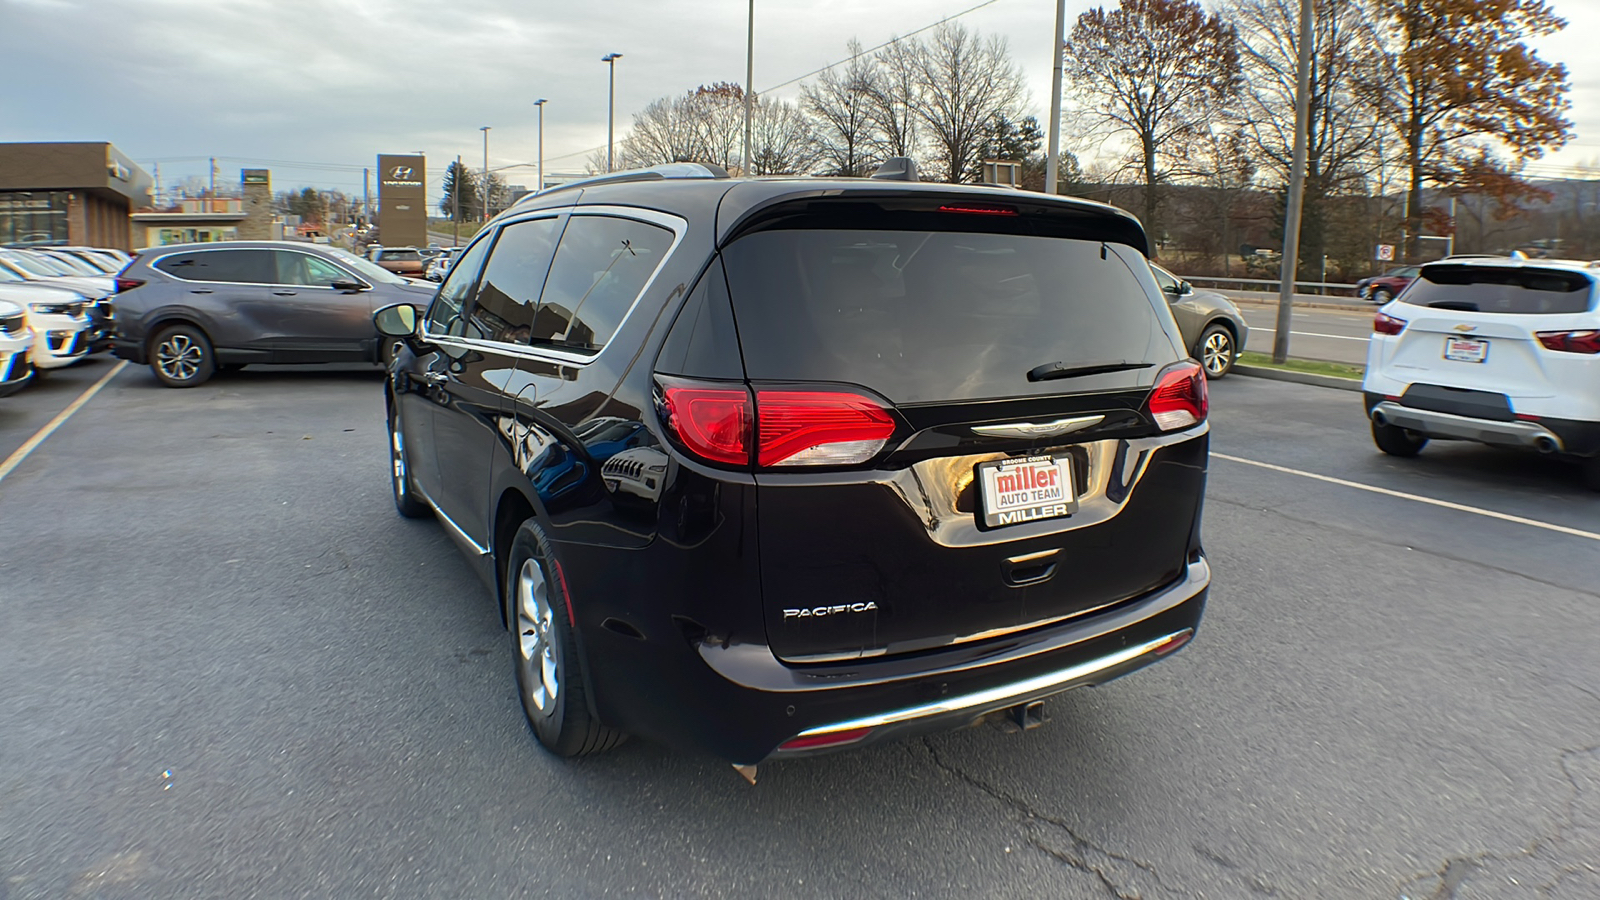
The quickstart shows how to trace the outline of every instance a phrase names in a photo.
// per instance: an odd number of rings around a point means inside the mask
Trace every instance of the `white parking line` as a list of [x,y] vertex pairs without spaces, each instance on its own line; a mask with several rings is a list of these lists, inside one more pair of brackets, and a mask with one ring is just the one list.
[[10,474],[24,459],[79,409],[83,406],[129,363],[125,360],[119,362],[107,373],[46,424],[0,464],[0,481]]
[[1600,533],[1592,532],[1489,510],[1360,483],[1333,477],[1219,453],[1212,451],[1211,457],[1303,477],[1373,493],[1399,498],[1456,511],[1464,512],[1596,541],[1600,541]]
[[1356,341],[1365,343],[1369,341],[1369,337],[1357,337],[1327,334],[1296,331],[1290,331],[1292,335]]

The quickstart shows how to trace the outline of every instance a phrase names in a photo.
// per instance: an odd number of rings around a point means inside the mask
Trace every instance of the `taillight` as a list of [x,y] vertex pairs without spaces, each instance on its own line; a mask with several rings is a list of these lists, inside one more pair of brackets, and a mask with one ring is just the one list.
[[1542,332],[1535,334],[1545,348],[1556,351],[1587,354],[1600,354],[1600,330],[1583,330],[1582,331]]
[[749,393],[744,389],[668,386],[664,389],[667,412],[667,425],[691,452],[710,461],[727,464],[748,465],[750,460],[750,436],[753,417]]
[[756,390],[753,397],[747,389],[678,382],[663,379],[667,426],[686,450],[707,461],[747,467],[753,461],[761,467],[854,465],[871,459],[882,450],[897,427],[894,419],[880,403],[856,393],[826,391]]
[[778,749],[792,751],[842,745],[857,742],[864,738],[873,730],[869,727],[829,732],[812,735],[805,735],[793,738],[780,745]]
[[938,208],[938,212],[983,215],[1018,216],[1018,211],[1014,207],[966,204],[957,205],[943,205]]
[[1375,333],[1387,335],[1399,335],[1407,325],[1407,321],[1379,312],[1375,315],[1373,329]]
[[122,292],[134,289],[146,283],[145,280],[129,278],[117,277],[114,282],[116,292]]
[[756,397],[758,432],[758,462],[760,466],[829,465],[849,465],[866,461],[878,453],[895,430],[895,421],[880,405],[865,397],[851,393],[757,390]]
[[1149,397],[1147,408],[1156,425],[1163,431],[1173,431],[1190,427],[1204,420],[1208,413],[1208,395],[1204,369],[1192,361],[1185,361],[1169,367],[1161,373]]

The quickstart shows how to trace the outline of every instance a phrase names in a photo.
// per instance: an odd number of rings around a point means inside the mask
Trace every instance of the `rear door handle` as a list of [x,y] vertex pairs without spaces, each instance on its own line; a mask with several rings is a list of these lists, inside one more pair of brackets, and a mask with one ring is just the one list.
[[425,372],[420,375],[420,380],[429,385],[437,386],[445,384],[449,379],[447,375],[434,372]]
[[209,289],[191,289],[191,293],[200,294],[210,294],[214,292],[213,290]]
[[277,296],[293,296],[298,293],[295,291],[273,291],[272,293]]

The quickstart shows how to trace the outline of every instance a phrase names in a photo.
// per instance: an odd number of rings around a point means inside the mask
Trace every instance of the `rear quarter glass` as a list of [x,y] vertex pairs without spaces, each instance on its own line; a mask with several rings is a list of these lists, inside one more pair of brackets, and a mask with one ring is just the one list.
[[[866,386],[899,405],[1150,387],[1161,367],[1180,357],[1143,282],[1122,256],[1136,251],[1098,241],[995,233],[831,229],[761,231],[738,239],[723,254],[747,375],[751,380],[844,382]],[[1144,362],[1150,366],[1068,380],[1029,382],[1028,371],[1057,362],[1066,366],[1115,361]]]

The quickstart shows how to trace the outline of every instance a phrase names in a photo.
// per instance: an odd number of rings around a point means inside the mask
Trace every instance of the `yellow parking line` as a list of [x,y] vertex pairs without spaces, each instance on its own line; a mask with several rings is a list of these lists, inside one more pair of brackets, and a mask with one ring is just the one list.
[[1600,541],[1600,534],[1560,525],[1389,489],[1364,484],[1328,476],[1214,452],[1209,455],[1215,458],[1308,478],[1355,489],[1403,499],[1438,507],[1546,530],[1596,541]]
[[119,362],[113,368],[52,419],[0,464],[0,481],[10,474],[24,459],[79,409],[83,406],[129,363],[125,360]]

